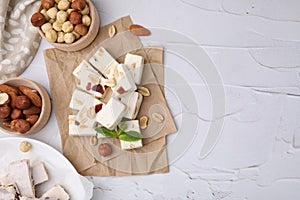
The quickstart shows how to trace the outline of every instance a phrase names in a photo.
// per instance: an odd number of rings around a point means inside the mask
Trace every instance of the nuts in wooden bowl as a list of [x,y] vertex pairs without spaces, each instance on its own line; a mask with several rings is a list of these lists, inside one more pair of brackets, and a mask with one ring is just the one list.
[[0,117],[1,119],[0,130],[7,133],[21,135],[25,135],[37,132],[45,125],[49,118],[51,111],[51,106],[50,99],[46,91],[40,86],[36,83],[27,79],[21,78],[13,78],[7,80],[0,84]]

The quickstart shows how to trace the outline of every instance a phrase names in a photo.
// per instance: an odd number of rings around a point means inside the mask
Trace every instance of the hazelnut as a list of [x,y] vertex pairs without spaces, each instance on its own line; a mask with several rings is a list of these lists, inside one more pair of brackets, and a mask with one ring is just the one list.
[[11,123],[11,129],[12,129],[22,134],[27,132],[30,128],[30,123],[23,119],[15,119],[17,120],[13,120]]
[[31,106],[30,108],[23,110],[23,114],[26,115],[33,115],[38,114],[42,111],[41,110],[40,108],[35,106]]
[[38,115],[30,115],[26,117],[26,121],[28,121],[32,127],[37,121],[38,121],[39,117]]
[[81,14],[84,15],[88,15],[90,13],[90,9],[89,8],[87,4],[83,10],[81,10]]
[[105,157],[111,154],[112,152],[112,150],[110,144],[106,143],[103,143],[98,146],[98,151],[99,155],[103,156],[104,157]]
[[75,37],[75,39],[79,39],[81,36],[77,33],[74,31],[72,33]]
[[13,119],[14,120],[15,119],[19,119],[23,118],[23,115],[21,110],[19,109],[15,109],[17,108],[13,109],[10,116],[12,120]]
[[0,105],[8,105],[10,102],[10,96],[6,93],[0,93]]
[[75,26],[74,31],[79,34],[82,35],[82,36],[87,34],[88,30],[87,26],[86,26],[82,24],[79,24]]
[[38,12],[37,12],[33,14],[31,18],[31,22],[33,26],[38,27],[42,26],[46,21],[46,19],[44,15]]
[[70,4],[71,3],[67,0],[63,0],[59,1],[58,5],[58,9],[61,10],[67,10],[69,8]]
[[52,19],[56,19],[56,17],[58,10],[56,7],[53,7],[48,10],[47,11],[47,15]]
[[79,12],[75,11],[74,11],[70,13],[69,18],[70,22],[75,25],[80,24],[81,24],[82,20],[82,16]]
[[58,22],[62,23],[66,21],[68,16],[68,13],[65,11],[59,11],[57,14],[56,18]]
[[48,22],[49,23],[46,23],[41,26],[41,30],[45,33],[47,31],[52,30],[52,24]]
[[91,22],[91,18],[87,15],[84,15],[82,18],[82,24],[87,25],[85,26],[90,26]]
[[56,20],[53,24],[53,29],[56,31],[61,31],[62,29],[62,23],[61,23],[57,21]]
[[52,30],[49,30],[45,32],[45,36],[48,41],[52,43],[56,42],[57,38],[57,34],[56,31]]
[[79,10],[83,10],[85,8],[86,4],[85,0],[76,0],[72,3],[71,7],[74,9]]
[[51,19],[50,18],[49,23],[53,24],[55,21],[55,19]]
[[69,33],[73,31],[73,24],[69,21],[65,21],[67,22],[64,22],[62,26],[62,30],[66,33]]
[[75,40],[75,36],[71,33],[67,33],[64,35],[64,39],[65,43],[70,44],[74,42]]
[[39,12],[42,14],[43,14],[47,22],[50,18],[47,13],[47,10],[45,9],[43,9]]
[[16,99],[16,107],[20,109],[26,109],[30,107],[31,103],[30,99],[26,96],[24,95],[20,95],[22,96],[17,96]]
[[42,0],[41,2],[41,6],[45,9],[47,10],[53,7],[55,3],[55,1],[53,0]]
[[58,36],[57,41],[59,43],[63,43],[64,41],[64,35],[66,35],[62,32],[58,32]]
[[11,108],[9,106],[5,105],[3,106],[1,106],[0,109],[0,117],[1,119],[5,119],[5,118],[9,117],[9,116],[11,112]]
[[32,145],[28,142],[24,141],[20,143],[20,147],[19,147],[21,152],[27,152],[31,149]]

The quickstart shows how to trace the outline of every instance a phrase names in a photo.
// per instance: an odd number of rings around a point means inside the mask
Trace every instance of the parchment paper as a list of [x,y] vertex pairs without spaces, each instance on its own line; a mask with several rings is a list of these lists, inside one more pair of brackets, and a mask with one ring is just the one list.
[[[116,176],[138,174],[160,173],[168,171],[168,165],[166,153],[166,141],[165,136],[176,131],[175,125],[164,98],[162,87],[157,82],[156,77],[163,77],[161,73],[163,70],[163,49],[160,47],[152,47],[144,48],[138,37],[134,36],[128,31],[129,27],[132,23],[130,17],[124,17],[112,23],[116,27],[118,34],[113,38],[106,40],[108,37],[108,29],[111,24],[100,28],[99,34],[91,46],[78,52],[66,52],[55,49],[49,49],[44,51],[44,55],[49,79],[54,108],[61,136],[64,155],[70,160],[80,174],[92,176]],[[100,159],[96,160],[89,150],[87,143],[77,137],[68,136],[68,124],[67,115],[72,112],[68,107],[74,87],[74,78],[71,73],[83,59],[87,59],[98,48],[100,44],[110,52],[113,57],[122,59],[121,55],[124,55],[128,52],[133,52],[144,56],[147,63],[143,77],[143,81],[151,91],[151,97],[144,101],[139,115],[145,114],[150,105],[157,105],[155,109],[163,107],[163,114],[165,118],[164,126],[152,136],[144,140],[145,147],[136,150],[128,151],[122,151],[116,156],[104,162]],[[151,67],[157,63],[162,69],[153,71]]]

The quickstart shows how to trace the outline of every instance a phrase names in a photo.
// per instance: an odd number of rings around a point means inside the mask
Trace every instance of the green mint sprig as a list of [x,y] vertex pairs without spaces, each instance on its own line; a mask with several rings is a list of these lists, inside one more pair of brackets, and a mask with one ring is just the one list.
[[112,130],[108,129],[105,127],[104,126],[98,127],[95,130],[96,132],[101,134],[106,137],[113,138],[117,138],[124,141],[133,142],[137,141],[141,139],[142,139],[142,134],[136,131],[129,131],[125,132],[124,130],[127,128],[125,123],[123,122],[121,122],[119,126],[120,127],[115,130]]

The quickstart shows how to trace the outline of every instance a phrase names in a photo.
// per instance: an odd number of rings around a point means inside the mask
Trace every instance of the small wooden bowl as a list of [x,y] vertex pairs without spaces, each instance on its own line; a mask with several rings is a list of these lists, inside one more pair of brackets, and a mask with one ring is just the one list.
[[1,83],[0,84],[5,84],[17,87],[18,86],[23,85],[36,90],[39,94],[42,100],[42,104],[41,111],[38,121],[33,125],[29,131],[23,134],[22,134],[4,126],[2,123],[3,120],[0,120],[0,129],[1,131],[6,133],[20,136],[24,136],[33,134],[37,132],[43,128],[48,121],[49,118],[51,113],[51,104],[49,96],[46,90],[41,86],[37,83],[28,79],[24,78],[12,78],[6,80]]
[[[86,0],[86,2],[88,5],[90,10],[91,24],[89,27],[88,33],[77,40],[73,43],[72,44],[60,43],[49,43],[53,46],[58,49],[65,51],[77,51],[83,49],[92,43],[93,41],[96,37],[98,33],[100,25],[100,20],[98,12],[91,0]],[[39,26],[38,31],[39,29],[39,33],[45,40],[46,38],[43,32]],[[41,8],[41,6],[39,9],[40,12]]]

